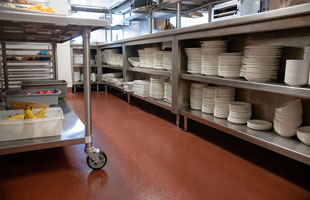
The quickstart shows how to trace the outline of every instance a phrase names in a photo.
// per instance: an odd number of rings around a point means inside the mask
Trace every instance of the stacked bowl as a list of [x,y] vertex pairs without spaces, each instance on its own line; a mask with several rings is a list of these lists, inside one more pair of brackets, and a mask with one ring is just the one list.
[[133,83],[133,93],[139,96],[145,97],[149,97],[150,89],[150,82],[146,80],[134,80]]
[[167,103],[172,103],[172,89],[171,84],[170,82],[166,82],[165,84],[164,82],[164,101],[169,102]]
[[196,74],[200,74],[201,72],[201,48],[185,48],[185,50],[187,57],[187,72],[189,73]]
[[242,54],[241,52],[238,52],[234,53],[221,53],[219,57],[218,55],[218,75],[227,78],[236,78],[240,77],[240,71],[242,64]]
[[307,60],[286,60],[285,79],[285,83],[291,86],[302,86],[307,85],[308,80],[309,68],[309,61]]
[[227,50],[227,42],[225,41],[202,41],[201,44],[202,48],[201,46],[201,74],[208,75],[218,75],[218,56],[222,53],[226,52]]
[[173,70],[172,69],[172,52],[170,51],[164,51],[163,54],[163,68],[169,71]]
[[215,91],[215,87],[211,86],[206,86],[208,87],[204,87],[203,90],[202,107],[202,112],[210,114],[213,114],[214,110],[215,100],[214,102]]
[[138,49],[139,59],[139,66],[142,68],[146,68],[147,62],[147,55],[144,49],[140,49],[139,51]]
[[283,47],[279,46],[246,46],[245,48],[242,68],[241,69],[240,76],[244,77],[245,79],[249,81],[260,82],[267,82],[273,79],[276,79],[278,72],[280,59],[281,57]]
[[154,69],[164,69],[163,63],[163,59],[164,51],[155,51],[154,54]]
[[251,104],[246,102],[233,102],[229,104],[229,115],[227,120],[230,122],[238,124],[247,124],[247,121],[251,119],[252,112],[251,108]]
[[220,118],[227,118],[229,114],[229,104],[234,101],[235,93],[235,88],[220,86],[219,86],[215,88],[215,96],[214,100],[215,100],[214,112],[214,116]]
[[191,84],[190,95],[190,105],[191,109],[196,110],[202,110],[202,97],[204,85],[205,86],[207,85],[203,84],[197,83],[193,83]]
[[301,102],[300,98],[296,100],[290,101],[286,103],[281,105],[275,109],[274,128],[275,132],[280,135],[284,137],[291,137],[295,135],[296,135],[296,129],[301,126],[302,122],[302,115],[303,111]]
[[114,54],[118,54],[119,53],[119,49],[107,49],[103,51],[102,52],[102,62],[105,64],[112,65],[112,64],[114,61]]
[[160,79],[154,78],[150,78],[150,97],[156,99],[164,99],[164,82],[167,80],[165,79]]
[[299,140],[305,144],[310,146],[310,126],[303,126],[305,127],[301,127],[297,129],[297,136]]

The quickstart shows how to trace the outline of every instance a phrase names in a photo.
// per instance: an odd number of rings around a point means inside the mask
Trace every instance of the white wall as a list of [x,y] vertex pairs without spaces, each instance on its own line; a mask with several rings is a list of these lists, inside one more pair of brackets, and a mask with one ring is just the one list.
[[[67,43],[59,44],[57,46],[57,55],[58,75],[58,79],[61,80],[65,80],[69,83],[67,87],[72,87],[72,82],[71,63],[70,46],[70,42],[65,42]],[[69,5],[67,0],[51,0],[51,7],[55,10],[57,14],[61,14],[68,15],[68,11]]]

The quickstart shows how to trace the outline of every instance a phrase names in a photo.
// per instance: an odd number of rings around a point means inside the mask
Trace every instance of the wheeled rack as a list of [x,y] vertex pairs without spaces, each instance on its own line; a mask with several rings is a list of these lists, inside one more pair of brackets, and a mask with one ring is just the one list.
[[[108,25],[107,21],[103,20],[85,19],[76,18],[68,16],[54,14],[40,13],[9,12],[5,11],[0,11],[0,39],[2,47],[2,57],[5,85],[8,86],[7,77],[8,76],[7,69],[6,46],[6,42],[28,42],[51,43],[56,49],[57,43],[63,43],[76,37],[82,35],[83,39],[84,81],[84,95],[85,117],[85,127],[75,114],[69,107],[64,100],[60,100],[59,106],[63,109],[64,115],[62,135],[54,137],[31,139],[4,142],[0,142],[0,155],[42,149],[57,147],[68,145],[85,143],[85,151],[87,155],[87,164],[93,169],[100,169],[106,164],[107,158],[105,153],[94,147],[92,143],[91,108],[90,104],[91,100],[90,91],[91,93],[90,82],[90,32],[104,27]],[[54,55],[54,63],[57,60]]]

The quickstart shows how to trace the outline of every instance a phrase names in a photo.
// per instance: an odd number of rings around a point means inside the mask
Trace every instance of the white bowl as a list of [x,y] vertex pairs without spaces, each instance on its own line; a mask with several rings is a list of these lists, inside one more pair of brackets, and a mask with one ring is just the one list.
[[300,112],[301,109],[302,111],[302,106],[301,101],[300,99],[296,99],[296,100],[289,101],[276,107],[275,111],[278,113],[284,114],[287,113],[293,113]]
[[273,126],[276,133],[280,135],[280,136],[287,137],[291,137],[296,135],[296,128],[292,128],[287,126],[281,125],[283,124],[274,123],[274,126]]
[[297,129],[297,136],[300,141],[307,145],[310,145],[310,126],[303,126],[305,127],[301,127]]
[[128,60],[130,64],[134,67],[140,67],[140,61],[139,57],[129,57]]

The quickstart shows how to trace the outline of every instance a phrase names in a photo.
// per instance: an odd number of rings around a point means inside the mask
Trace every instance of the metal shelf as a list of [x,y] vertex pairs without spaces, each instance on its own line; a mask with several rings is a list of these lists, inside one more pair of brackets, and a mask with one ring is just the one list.
[[123,89],[123,87],[122,86],[118,86],[111,83],[105,82],[107,81],[104,81],[100,82],[100,83],[110,87],[117,90],[122,92],[125,93],[127,92]]
[[212,115],[203,113],[200,111],[192,110],[188,107],[184,107],[180,110],[180,114],[185,117],[184,122],[184,126],[187,130],[187,118],[188,118],[206,125],[240,138],[252,143],[291,158],[304,163],[310,166],[310,147],[303,144],[296,139],[290,138],[285,138],[278,135],[273,131],[259,131],[248,128],[246,125],[239,125],[231,123],[224,119],[217,118]]
[[29,151],[34,150],[44,149],[57,147],[76,144],[81,144],[85,143],[85,126],[63,99],[59,99],[59,105],[63,109],[64,117],[62,124],[62,134],[59,136],[39,138],[10,141],[0,142],[0,155]]
[[11,63],[50,63],[53,61],[47,60],[48,61],[42,60],[36,60],[30,61],[32,60],[22,61],[12,61],[8,60],[7,62],[8,64]]
[[46,57],[50,58],[53,56],[51,55],[28,55],[22,54],[16,55],[18,54],[14,55],[11,55],[7,54],[6,56],[10,58],[11,57]]
[[[76,68],[83,68],[84,67],[83,64],[73,64],[73,67]],[[97,65],[90,65],[90,67],[97,67]]]
[[173,74],[172,73],[171,71],[161,70],[152,69],[144,68],[131,67],[127,67],[127,69],[128,71],[137,72],[149,74],[164,76],[169,77]]
[[165,109],[168,110],[172,111],[171,110],[172,108],[171,104],[162,100],[158,100],[151,98],[147,97],[143,97],[135,94],[132,92],[128,92],[129,95],[142,100],[150,103]]
[[114,69],[119,70],[123,70],[123,67],[122,66],[110,65],[103,64],[102,67],[105,68]]
[[268,83],[250,82],[240,78],[238,79],[232,79],[224,78],[216,76],[209,76],[193,74],[187,74],[183,73],[182,75],[181,73],[181,79],[206,83],[209,83],[219,85],[230,86],[232,87],[248,89],[262,91],[274,93],[287,95],[300,97],[305,98],[310,98],[310,88],[300,87],[294,87],[286,85],[283,83]]

